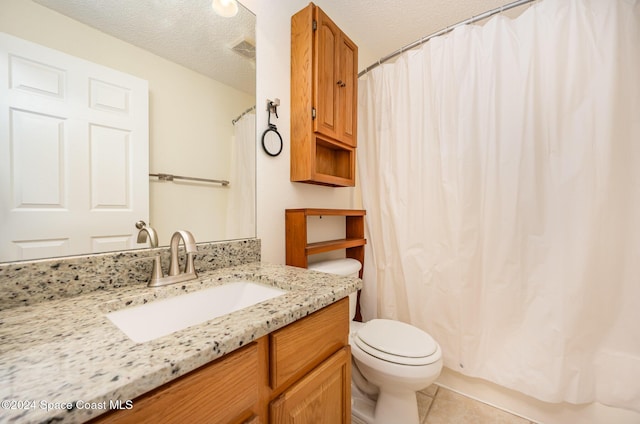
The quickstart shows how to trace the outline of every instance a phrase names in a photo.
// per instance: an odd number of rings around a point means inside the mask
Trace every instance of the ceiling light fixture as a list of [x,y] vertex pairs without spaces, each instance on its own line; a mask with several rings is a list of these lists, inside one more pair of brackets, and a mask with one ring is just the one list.
[[212,6],[213,10],[219,15],[223,17],[231,17],[235,16],[238,12],[238,5],[236,0],[212,0]]

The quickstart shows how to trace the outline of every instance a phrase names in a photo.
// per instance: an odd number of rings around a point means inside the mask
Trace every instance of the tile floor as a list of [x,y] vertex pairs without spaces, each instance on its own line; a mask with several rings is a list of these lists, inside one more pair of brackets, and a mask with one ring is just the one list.
[[417,393],[420,419],[421,424],[536,424],[524,418],[517,416],[464,396],[445,388],[434,384]]

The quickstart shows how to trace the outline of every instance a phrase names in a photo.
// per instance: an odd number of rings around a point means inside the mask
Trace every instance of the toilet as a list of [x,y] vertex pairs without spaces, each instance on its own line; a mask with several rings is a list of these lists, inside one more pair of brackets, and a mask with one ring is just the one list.
[[[350,296],[350,332],[349,341],[352,352],[352,422],[356,424],[419,424],[419,419],[416,392],[425,388],[436,380],[442,370],[442,356],[440,346],[429,334],[414,326],[398,321],[383,319],[374,319],[365,323],[353,321],[356,310],[357,294],[353,292]],[[308,268],[317,271],[345,276],[357,277],[361,266],[360,261],[348,258],[310,264]]]

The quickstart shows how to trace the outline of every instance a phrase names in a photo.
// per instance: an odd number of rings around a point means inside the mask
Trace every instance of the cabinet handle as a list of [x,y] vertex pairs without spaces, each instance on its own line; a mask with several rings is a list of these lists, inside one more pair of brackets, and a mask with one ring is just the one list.
[[338,80],[336,84],[341,87],[345,87],[346,86],[346,82],[345,84],[342,80]]

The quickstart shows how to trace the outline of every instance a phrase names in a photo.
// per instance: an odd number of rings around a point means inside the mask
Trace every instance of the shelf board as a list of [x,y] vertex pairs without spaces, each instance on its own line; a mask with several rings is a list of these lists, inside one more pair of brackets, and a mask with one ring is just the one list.
[[306,249],[306,254],[309,255],[327,252],[340,249],[344,249],[362,246],[366,245],[366,239],[362,238],[345,238],[347,239],[342,239],[325,241],[312,243],[307,244]]
[[366,210],[339,209],[322,209],[306,208],[301,209],[288,209],[285,211],[300,212],[304,212],[305,216],[366,216]]

